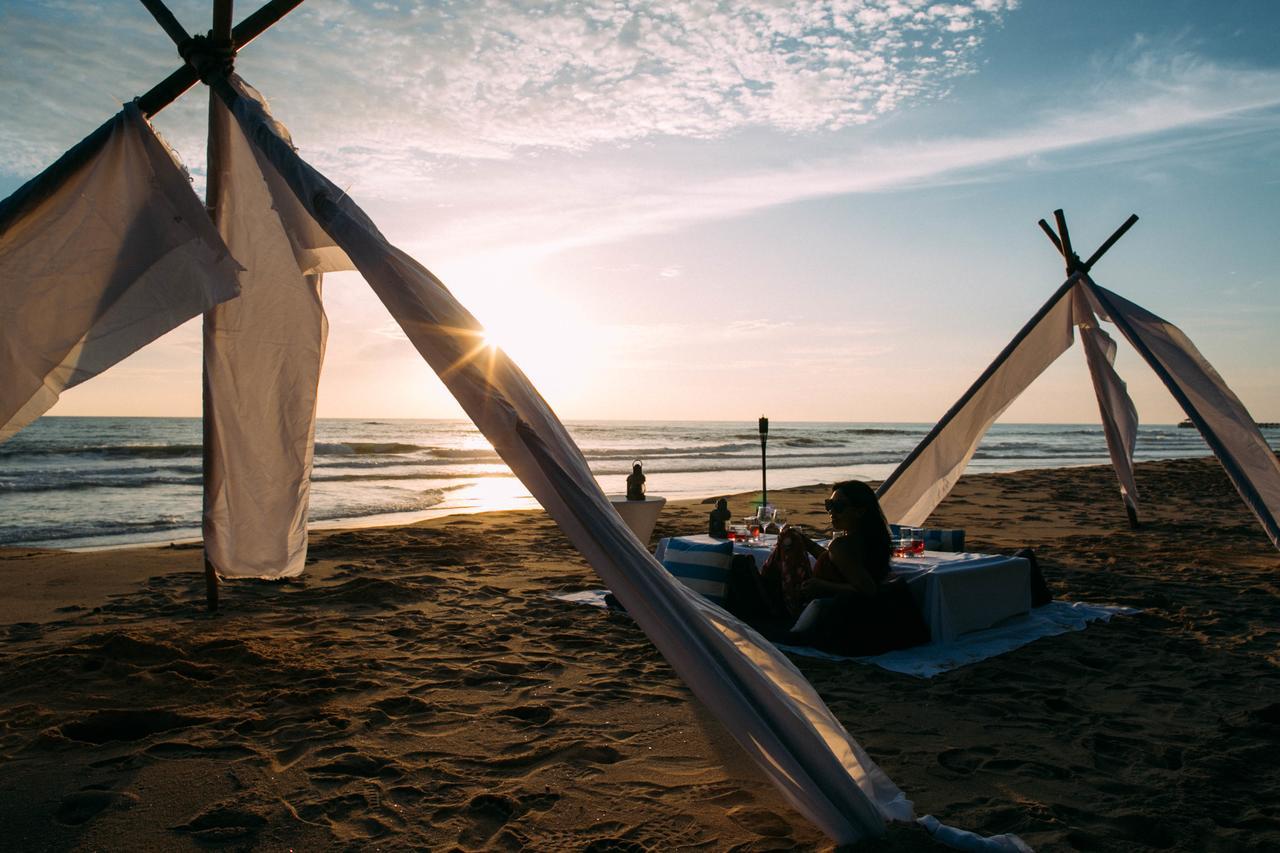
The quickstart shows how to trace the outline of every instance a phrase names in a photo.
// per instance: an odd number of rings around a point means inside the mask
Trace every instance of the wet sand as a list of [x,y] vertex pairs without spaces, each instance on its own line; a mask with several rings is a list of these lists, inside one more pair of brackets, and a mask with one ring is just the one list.
[[[692,697],[627,616],[555,601],[552,594],[599,587],[592,572],[542,512],[507,512],[439,519],[408,527],[315,532],[306,579],[282,583],[230,582],[219,615],[204,614],[200,550],[194,546],[74,553],[15,548],[0,551],[0,848],[20,850],[532,849],[537,850],[806,850],[832,846],[775,793]],[[1035,644],[925,681],[863,665],[797,660],[846,727],[924,813],[984,834],[1014,832],[1039,850],[1280,850],[1280,558],[1212,459],[1140,464],[1143,528],[1129,530],[1109,467],[966,476],[929,524],[966,529],[969,551],[1001,551],[1034,546],[1057,597],[1141,608],[1143,612]],[[770,494],[797,522],[820,526],[822,486]],[[668,505],[654,537],[703,530],[709,504]],[[920,828],[902,825],[864,850],[938,849]],[[729,501],[740,516],[749,498]]]

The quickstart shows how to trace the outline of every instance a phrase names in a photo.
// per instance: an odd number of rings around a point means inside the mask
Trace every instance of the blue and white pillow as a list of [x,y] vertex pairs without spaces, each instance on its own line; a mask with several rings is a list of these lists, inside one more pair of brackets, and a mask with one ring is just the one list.
[[733,543],[728,541],[717,543],[699,543],[673,538],[668,541],[662,564],[665,568],[689,588],[717,604],[723,604],[727,588],[733,556]]

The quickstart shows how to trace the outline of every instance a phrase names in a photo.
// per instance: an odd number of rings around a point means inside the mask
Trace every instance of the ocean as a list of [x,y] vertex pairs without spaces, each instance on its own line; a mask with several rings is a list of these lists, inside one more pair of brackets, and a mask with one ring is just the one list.
[[[127,418],[45,417],[0,447],[0,545],[83,548],[189,540],[200,536],[201,484],[201,421],[196,418]],[[309,521],[314,528],[403,523],[445,514],[537,506],[469,421],[431,420],[321,419],[318,423]],[[667,422],[579,421],[566,423],[606,493],[621,493],[634,459],[643,463],[649,493],[677,500],[760,489],[760,439],[754,422]],[[771,422],[768,441],[768,486],[782,488],[852,478],[883,479],[932,427],[928,424]],[[987,472],[1107,463],[1105,441],[1100,426],[995,424],[978,450],[967,472]],[[1139,460],[1202,456],[1211,453],[1196,430],[1154,424],[1140,428],[1136,453]],[[1272,447],[1280,446],[1280,429],[1263,430]]]

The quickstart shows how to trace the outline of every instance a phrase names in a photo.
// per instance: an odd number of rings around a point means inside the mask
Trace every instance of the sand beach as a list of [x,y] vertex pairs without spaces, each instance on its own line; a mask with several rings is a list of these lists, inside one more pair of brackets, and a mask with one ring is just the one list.
[[[0,847],[16,850],[824,850],[832,845],[788,806],[693,698],[627,616],[555,600],[552,594],[599,587],[596,577],[542,512],[524,511],[447,517],[404,527],[314,532],[306,578],[286,583],[233,582],[224,586],[222,613],[204,613],[200,548],[189,545],[74,553],[15,547],[0,552]],[[861,664],[796,661],[844,724],[923,813],[983,834],[1014,832],[1038,850],[1273,850],[1280,847],[1280,603],[1275,552],[1213,459],[1141,463],[1142,528],[1128,530],[1109,466],[965,476],[930,523],[966,529],[970,551],[1035,547],[1056,597],[1140,608],[1142,612],[1043,641],[924,681]],[[820,526],[823,486],[770,493],[795,521]],[[654,537],[701,530],[710,506],[694,500],[667,506]],[[857,850],[941,850],[916,826],[898,826]]]

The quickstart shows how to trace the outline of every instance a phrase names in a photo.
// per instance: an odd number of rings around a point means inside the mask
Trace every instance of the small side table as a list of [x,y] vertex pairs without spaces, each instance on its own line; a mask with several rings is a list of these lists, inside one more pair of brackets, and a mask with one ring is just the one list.
[[609,500],[638,539],[647,548],[658,517],[666,502],[665,496],[648,496],[642,501],[631,501],[626,499],[625,495],[608,495]]

